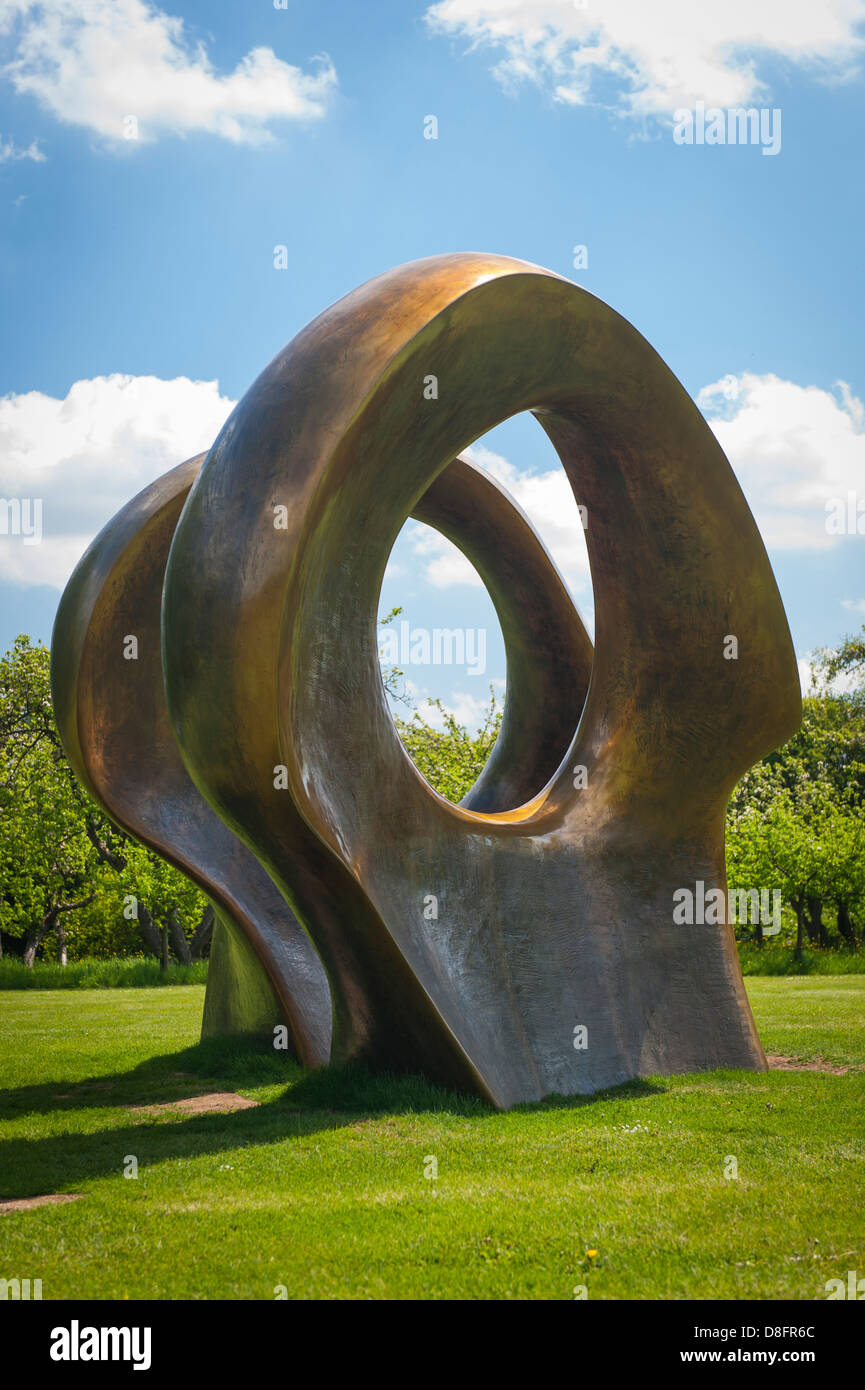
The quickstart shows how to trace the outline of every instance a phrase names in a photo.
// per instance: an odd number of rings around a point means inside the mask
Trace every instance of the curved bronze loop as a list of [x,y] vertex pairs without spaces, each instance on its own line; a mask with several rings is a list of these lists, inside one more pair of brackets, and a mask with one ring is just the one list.
[[[176,523],[205,455],[196,456],[175,468],[142,491],[109,522],[82,557],[61,598],[52,639],[52,689],[56,719],[71,765],[90,793],[115,823],[181,870],[205,892],[217,912],[202,1033],[267,1032],[276,1024],[286,1023],[295,1055],[308,1066],[324,1065],[330,1053],[331,1011],[328,983],[314,948],[253,853],[220,821],[190,780],[174,741],[165,704],[160,645],[160,611],[164,570]],[[136,656],[124,656],[128,637],[136,638]]]

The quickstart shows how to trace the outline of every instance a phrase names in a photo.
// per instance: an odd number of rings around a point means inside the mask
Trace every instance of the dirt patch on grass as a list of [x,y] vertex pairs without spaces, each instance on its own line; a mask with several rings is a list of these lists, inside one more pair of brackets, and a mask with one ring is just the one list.
[[0,1199],[0,1214],[7,1212],[23,1211],[46,1205],[57,1205],[78,1200],[85,1194],[55,1193],[20,1199]]
[[215,1092],[159,1103],[124,1107],[129,1113],[155,1115],[175,1111],[190,1114],[226,1113],[258,1107],[259,1102],[231,1092]]
[[766,1055],[769,1068],[788,1071],[813,1071],[838,1075],[847,1074],[852,1069],[848,1066],[838,1065],[816,1058],[810,1061],[805,1061],[778,1054],[780,1055]]

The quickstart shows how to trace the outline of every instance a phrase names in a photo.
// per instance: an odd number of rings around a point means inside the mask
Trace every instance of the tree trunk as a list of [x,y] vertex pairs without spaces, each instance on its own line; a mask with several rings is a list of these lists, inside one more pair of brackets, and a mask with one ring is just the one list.
[[171,942],[177,959],[183,964],[191,964],[192,958],[189,945],[175,909],[171,907],[168,914],[168,925],[170,930]]
[[837,908],[837,923],[839,932],[845,941],[846,945],[852,949],[856,947],[856,938],[854,929],[849,916],[847,905],[845,901],[839,901]]
[[822,918],[822,899],[817,896],[808,896],[807,901],[809,917],[808,934],[811,942],[823,947],[828,944],[825,928]]
[[[31,931],[25,939],[25,949],[23,955],[24,963],[31,969],[34,965],[36,953],[44,937],[57,925],[58,931],[58,943],[61,939],[60,918],[62,914],[87,906],[95,896],[95,892],[89,894],[86,898],[64,904],[55,904],[48,910],[39,928]],[[66,965],[65,929],[62,929],[62,964]]]
[[39,926],[30,930],[25,937],[25,945],[23,955],[23,962],[28,968],[32,969],[34,965],[37,951],[46,934],[55,926],[59,916],[59,909],[54,905],[48,910]]
[[65,924],[60,920],[58,920],[57,929],[57,947],[58,961],[64,968],[67,964],[67,945]]
[[208,904],[197,927],[190,945],[190,953],[193,960],[203,959],[209,952],[213,934],[214,922],[214,910],[212,905]]
[[794,953],[794,958],[797,962],[801,963],[803,956],[804,912],[804,905],[802,899],[798,897],[793,900],[793,906],[796,914],[797,924],[797,930],[796,945]]
[[161,929],[161,967],[163,971],[167,971],[169,966],[169,932],[167,922]]
[[146,949],[158,959],[161,955],[162,947],[160,934],[154,923],[147,907],[139,901],[137,905],[137,914],[136,918],[141,936]]
[[87,818],[85,828],[88,838],[96,850],[100,859],[118,872],[122,872],[126,865],[126,859],[121,855],[111,850],[109,846],[99,836],[96,826],[92,818]]

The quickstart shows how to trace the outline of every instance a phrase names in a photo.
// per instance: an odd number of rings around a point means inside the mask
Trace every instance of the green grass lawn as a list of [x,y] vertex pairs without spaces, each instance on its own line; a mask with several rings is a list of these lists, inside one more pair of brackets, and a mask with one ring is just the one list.
[[[845,1076],[825,1072],[719,1073],[647,1080],[592,1097],[499,1114],[411,1079],[396,1081],[347,1072],[304,1075],[277,1055],[229,1041],[197,1045],[203,987],[0,993],[0,1197],[62,1192],[85,1193],[82,1201],[0,1215],[0,1277],[42,1278],[44,1298],[271,1298],[280,1284],[291,1298],[573,1298],[575,1286],[586,1285],[590,1299],[825,1299],[825,1280],[865,1269],[865,975],[748,979],[748,987],[767,1052],[851,1067]],[[229,1114],[137,1113],[123,1108],[235,1088],[261,1105]],[[128,1155],[138,1157],[138,1179],[123,1178]],[[738,1180],[724,1178],[731,1156],[738,1164]]]

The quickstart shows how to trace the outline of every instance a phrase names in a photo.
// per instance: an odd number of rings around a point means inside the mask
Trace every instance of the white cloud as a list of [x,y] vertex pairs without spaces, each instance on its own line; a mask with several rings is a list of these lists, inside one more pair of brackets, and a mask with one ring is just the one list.
[[28,147],[17,147],[12,139],[4,139],[0,134],[0,164],[11,161],[30,160],[36,162],[45,162],[46,156],[41,150],[36,140],[32,141]]
[[[808,696],[817,693],[812,680],[811,663],[814,654],[808,651],[804,656],[797,659],[797,663],[802,696]],[[849,671],[841,671],[833,679],[826,688],[831,694],[839,695],[848,694],[856,688],[858,684],[857,674]]]
[[827,503],[845,498],[852,491],[865,498],[865,435],[862,404],[844,383],[838,383],[837,394],[812,386],[804,387],[769,374],[761,376],[746,373],[736,378],[729,376],[702,389],[697,399],[736,473],[769,549],[826,549],[838,543],[839,537],[826,531]]
[[584,531],[574,495],[563,468],[558,466],[542,472],[522,472],[508,460],[480,443],[465,451],[468,457],[491,473],[508,491],[525,513],[545,544],[566,582],[573,591],[590,593],[591,577]]
[[461,585],[482,588],[482,582],[476,571],[460,550],[439,532],[423,524],[412,525],[408,533],[414,555],[423,560],[425,580],[437,589]]
[[[586,590],[590,585],[590,573],[584,534],[575,499],[563,469],[559,467],[540,473],[521,472],[503,456],[479,443],[465,450],[465,456],[487,471],[503,485],[526,514],[548,549],[566,581],[573,590]],[[456,546],[431,527],[416,525],[408,532],[414,553],[424,564],[424,578],[436,589],[463,585],[482,587],[482,581],[473,567]]]
[[184,459],[209,448],[235,403],[219,394],[218,382],[113,375],[75,382],[63,400],[34,391],[0,399],[0,498],[42,499],[43,537],[39,544],[25,544],[21,536],[0,535],[0,578],[22,586],[49,585],[61,590],[88,543],[111,516],[144,486]]
[[855,600],[847,599],[841,599],[841,604],[844,609],[855,614],[865,615],[865,598]]
[[[443,730],[445,726],[445,714],[451,714],[458,723],[472,732],[476,732],[484,723],[490,705],[489,684],[493,685],[499,706],[503,705],[505,694],[505,680],[497,679],[487,683],[485,694],[481,696],[458,691],[453,692],[449,700],[442,700],[442,710],[428,698],[420,701],[418,707],[421,716],[433,728]],[[414,686],[409,693],[413,695],[418,694]]]
[[330,61],[321,57],[308,72],[283,61],[268,47],[257,47],[244,56],[231,73],[216,73],[204,44],[187,38],[182,19],[167,14],[144,0],[0,0],[0,32],[9,35],[13,55],[3,69],[18,93],[32,96],[59,121],[84,127],[111,141],[131,138],[124,131],[124,117],[134,116],[138,122],[137,139],[147,141],[161,134],[213,133],[235,143],[258,143],[272,138],[271,125],[280,120],[314,120],[324,115],[338,82]]
[[695,5],[693,0],[596,0],[581,5],[572,0],[440,0],[427,9],[425,19],[433,32],[464,38],[474,46],[488,46],[501,55],[493,72],[508,87],[529,79],[548,87],[557,101],[577,106],[598,100],[634,117],[669,116],[676,107],[692,107],[697,99],[725,108],[768,98],[767,88],[759,73],[760,61],[768,56],[804,67],[820,77],[845,78],[854,70],[865,45],[859,26],[865,21],[865,0],[823,0],[818,4],[791,4],[789,0],[724,0],[723,4]]

